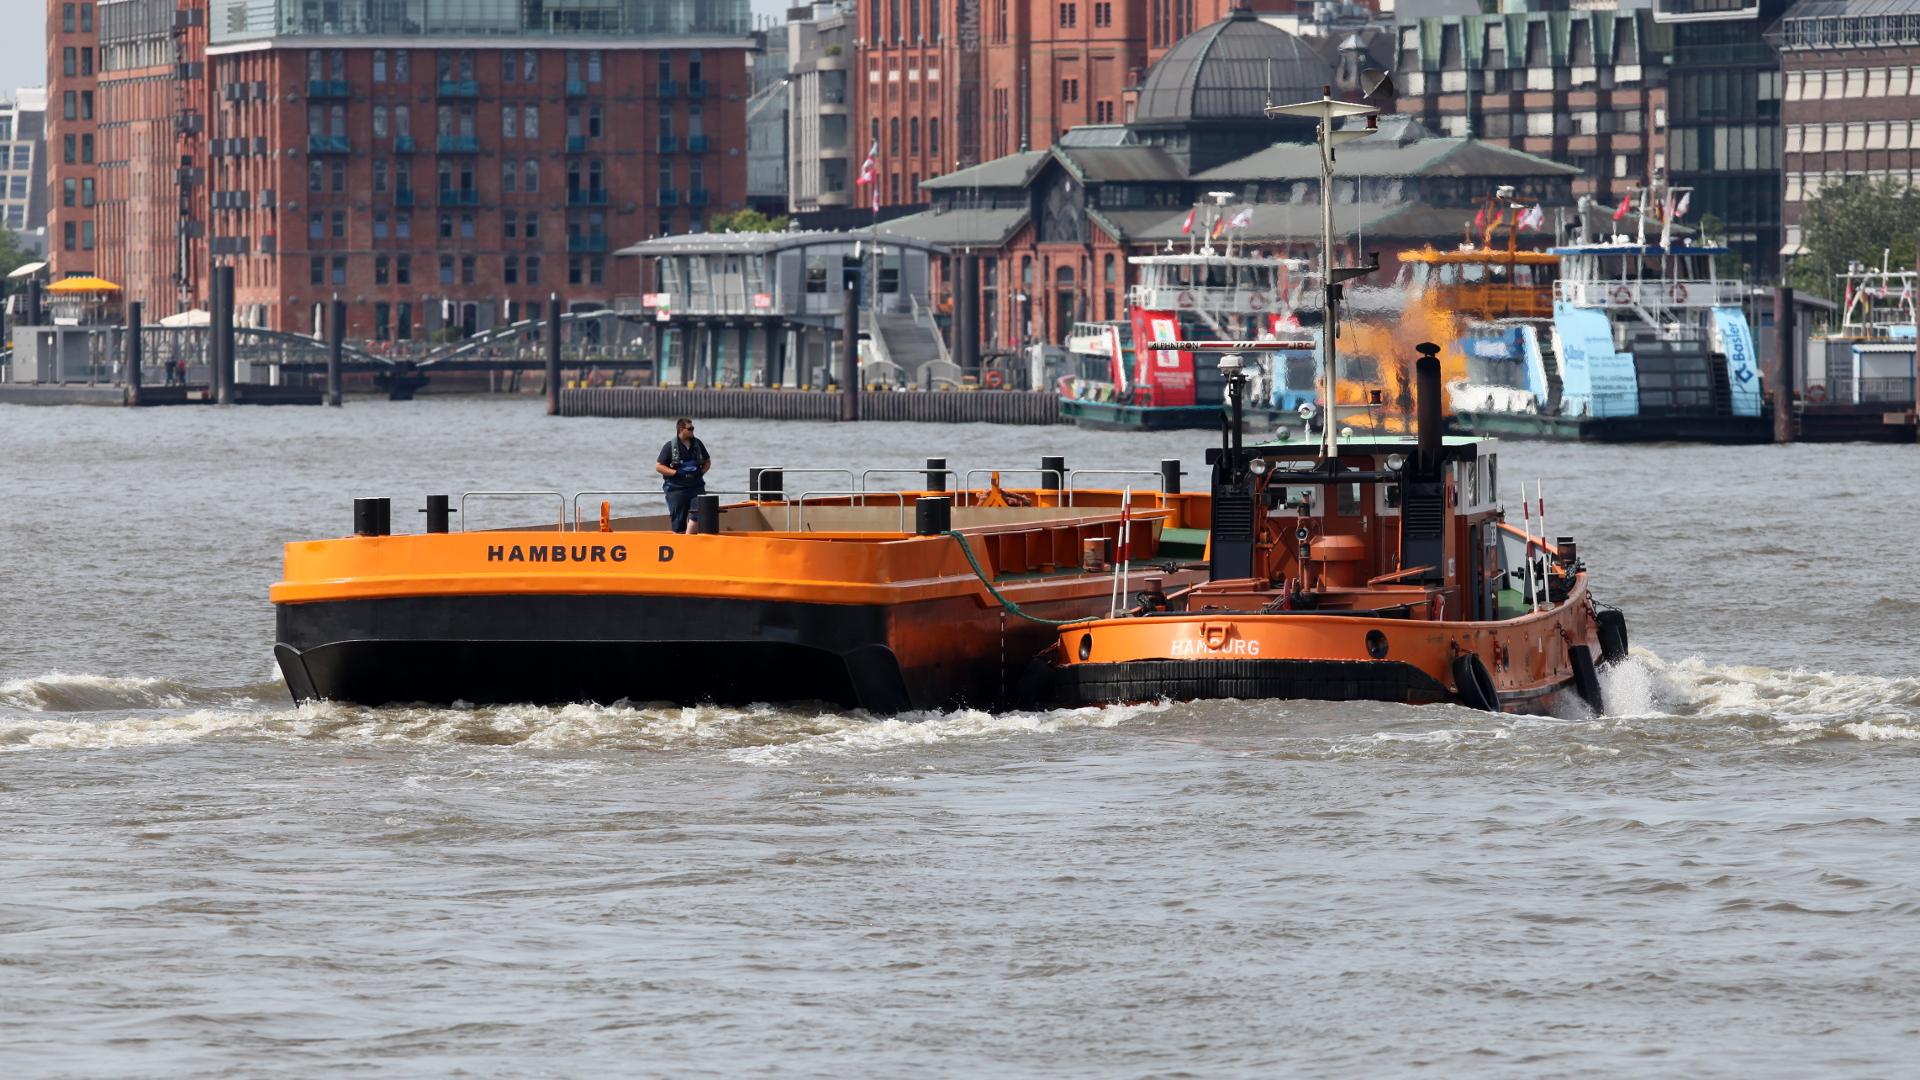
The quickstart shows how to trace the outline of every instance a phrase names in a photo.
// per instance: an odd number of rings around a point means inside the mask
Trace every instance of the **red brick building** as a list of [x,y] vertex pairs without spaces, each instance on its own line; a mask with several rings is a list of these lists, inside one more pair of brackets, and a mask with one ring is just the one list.
[[50,205],[48,225],[48,254],[52,278],[96,274],[100,249],[98,159],[100,155],[97,8],[87,0],[49,0],[47,20],[48,123],[47,140]]

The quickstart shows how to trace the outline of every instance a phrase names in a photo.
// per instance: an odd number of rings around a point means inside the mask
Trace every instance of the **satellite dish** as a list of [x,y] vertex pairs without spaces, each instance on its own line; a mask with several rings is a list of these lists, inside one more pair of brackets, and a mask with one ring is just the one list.
[[1365,98],[1369,100],[1384,100],[1397,98],[1397,89],[1389,74],[1383,70],[1372,68],[1364,68],[1361,73],[1361,87]]

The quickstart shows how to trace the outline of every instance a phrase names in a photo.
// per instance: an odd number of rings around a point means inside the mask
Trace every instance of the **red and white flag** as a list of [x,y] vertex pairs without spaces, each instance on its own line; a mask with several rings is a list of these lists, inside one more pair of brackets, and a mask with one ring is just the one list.
[[1519,220],[1520,227],[1524,229],[1538,229],[1544,222],[1544,215],[1541,205],[1537,204],[1524,211]]
[[876,212],[879,207],[878,162],[878,138],[873,141],[856,181],[856,185],[871,185],[871,205]]
[[1688,209],[1690,202],[1690,192],[1683,192],[1673,210],[1673,216],[1677,218],[1685,215]]
[[1612,220],[1616,221],[1620,221],[1631,211],[1632,205],[1632,195],[1625,196],[1619,206],[1612,214]]
[[1230,221],[1228,225],[1229,229],[1238,230],[1243,229],[1250,225],[1253,218],[1253,208],[1249,206],[1240,210]]
[[1184,220],[1181,230],[1183,235],[1191,235],[1196,218],[1197,208],[1190,208],[1190,209]]

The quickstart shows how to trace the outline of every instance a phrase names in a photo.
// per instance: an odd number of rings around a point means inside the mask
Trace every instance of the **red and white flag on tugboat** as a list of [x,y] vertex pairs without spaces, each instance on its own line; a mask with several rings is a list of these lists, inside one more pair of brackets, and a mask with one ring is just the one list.
[[1539,229],[1544,222],[1544,214],[1540,205],[1536,204],[1523,212],[1518,223],[1522,229]]
[[1253,218],[1253,209],[1250,205],[1241,209],[1230,221],[1228,225],[1229,229],[1238,230],[1243,229],[1250,225]]
[[1612,213],[1612,220],[1616,221],[1620,221],[1631,211],[1632,205],[1632,195],[1624,197],[1618,208]]
[[1673,210],[1673,217],[1681,217],[1686,214],[1690,203],[1690,192],[1683,192]]
[[879,208],[878,163],[878,141],[876,137],[871,144],[869,154],[864,161],[855,184],[872,186],[871,205],[876,212]]
[[1190,209],[1184,220],[1181,230],[1183,235],[1191,235],[1194,227],[1197,211],[1197,207]]

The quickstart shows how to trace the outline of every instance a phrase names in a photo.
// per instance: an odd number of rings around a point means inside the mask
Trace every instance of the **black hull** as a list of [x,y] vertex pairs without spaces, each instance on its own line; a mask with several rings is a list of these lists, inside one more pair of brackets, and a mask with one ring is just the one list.
[[[1413,705],[1460,702],[1447,687],[1416,666],[1392,661],[1345,661],[1282,659],[1234,659],[1230,660],[1146,660],[1106,664],[1081,664],[1052,669],[1052,676],[1033,683],[1038,695],[1061,707],[1158,700],[1262,700],[1372,701]],[[1503,694],[1502,711],[1529,713],[1550,711],[1572,687],[1571,682],[1526,695]]]
[[967,596],[897,607],[702,597],[519,595],[344,600],[278,606],[276,657],[295,701],[326,699],[364,705],[653,702],[737,704],[817,701],[880,712],[1004,703],[1013,682],[1003,664],[1022,662],[1050,642],[1053,628],[1002,616]]
[[1451,434],[1489,436],[1505,439],[1613,443],[1687,442],[1732,445],[1760,444],[1773,442],[1772,417],[1684,416],[1580,418],[1462,411],[1449,418],[1448,430]]

